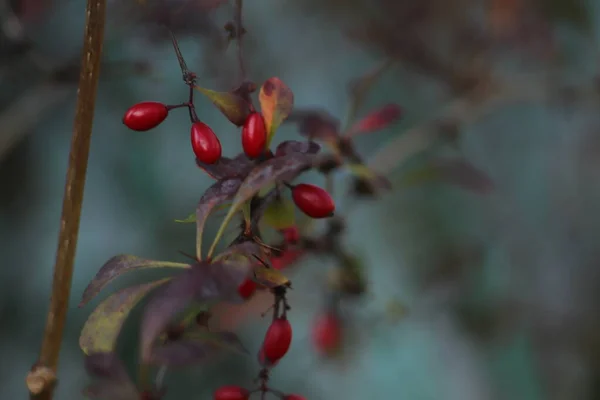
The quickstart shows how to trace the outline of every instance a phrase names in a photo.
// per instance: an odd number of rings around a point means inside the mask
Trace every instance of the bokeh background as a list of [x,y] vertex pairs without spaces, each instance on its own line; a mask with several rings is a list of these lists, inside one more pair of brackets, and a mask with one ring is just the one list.
[[[446,125],[428,123],[479,84],[497,80],[515,86],[525,98],[490,107],[484,96],[471,103],[459,118],[450,113],[451,143],[436,143],[397,167],[385,171],[393,182],[401,180],[407,164],[418,165],[443,154],[459,155],[486,173],[495,184],[492,192],[483,196],[440,181],[395,190],[378,200],[345,207],[346,175],[337,176],[340,215],[348,210],[348,245],[363,257],[369,278],[369,294],[348,306],[353,340],[342,360],[321,360],[312,349],[308,333],[311,320],[322,307],[319,291],[329,264],[309,258],[290,273],[296,288],[292,297],[295,340],[290,354],[273,373],[272,385],[284,391],[302,393],[311,399],[501,400],[600,400],[600,249],[597,244],[600,231],[600,145],[598,37],[600,2],[577,0],[245,0],[246,55],[251,77],[256,83],[277,75],[293,89],[297,107],[317,106],[342,117],[348,105],[347,83],[389,57],[397,61],[373,88],[366,108],[396,102],[404,108],[403,120],[387,130],[358,140],[358,148],[365,157],[401,135]],[[121,125],[122,113],[141,99],[180,103],[187,94],[170,42],[159,24],[168,24],[178,36],[189,66],[199,74],[203,86],[219,90],[232,89],[238,76],[234,50],[226,47],[224,25],[234,13],[230,2],[214,0],[109,0],[106,38],[69,316],[61,358],[56,399],[78,399],[87,381],[78,344],[79,330],[96,303],[77,309],[82,290],[99,267],[114,254],[127,253],[155,259],[185,260],[177,251],[193,252],[194,226],[173,222],[190,214],[210,180],[196,167],[189,143],[186,113],[175,113],[153,132],[135,133]],[[25,375],[37,357],[47,310],[73,116],[86,2],[71,0],[1,0],[0,5],[0,248],[0,391],[2,399],[26,399]],[[235,383],[250,385],[259,368],[253,357],[226,355],[210,364],[168,374],[169,399],[207,399],[217,385]],[[239,135],[205,99],[198,99],[199,115],[218,133],[227,155],[240,152]],[[239,325],[239,335],[254,353],[268,321],[252,319]],[[134,316],[126,328],[121,347],[124,360],[134,365],[137,330]],[[388,322],[386,310],[391,301],[402,303],[410,312],[397,323]],[[149,274],[123,277],[105,292],[148,278]],[[291,139],[295,129],[286,125],[279,135]],[[469,118],[483,107],[489,107],[479,118]],[[214,218],[207,238],[220,222]]]

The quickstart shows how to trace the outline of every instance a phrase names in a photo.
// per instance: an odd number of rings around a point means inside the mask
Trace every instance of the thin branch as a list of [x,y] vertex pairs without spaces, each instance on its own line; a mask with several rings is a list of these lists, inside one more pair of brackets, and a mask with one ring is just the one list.
[[236,0],[235,5],[235,13],[234,18],[235,30],[237,37],[238,59],[241,77],[241,82],[245,81],[247,76],[243,54],[243,37],[244,31],[242,15],[243,7],[243,0]]
[[86,21],[75,117],[64,194],[58,245],[53,279],[51,300],[39,359],[28,375],[26,380],[31,399],[52,400],[56,380],[56,374],[68,305],[83,197],[87,167],[96,95],[98,84],[104,33],[106,0],[87,0]]

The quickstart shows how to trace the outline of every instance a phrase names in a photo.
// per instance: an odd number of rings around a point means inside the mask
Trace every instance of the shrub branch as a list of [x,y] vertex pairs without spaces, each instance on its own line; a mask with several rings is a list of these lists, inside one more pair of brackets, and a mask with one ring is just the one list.
[[88,0],[86,8],[86,20],[75,116],[65,187],[58,244],[53,279],[51,298],[39,359],[28,375],[26,381],[31,399],[52,400],[56,379],[56,373],[68,305],[84,190],[96,95],[98,83],[104,32],[106,0]]

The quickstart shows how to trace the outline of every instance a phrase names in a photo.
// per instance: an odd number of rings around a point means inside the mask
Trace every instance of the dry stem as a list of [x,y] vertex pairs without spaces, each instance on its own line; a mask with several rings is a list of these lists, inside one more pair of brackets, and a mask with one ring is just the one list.
[[68,309],[68,305],[84,190],[93,119],[103,42],[106,0],[87,0],[86,21],[75,117],[64,194],[58,245],[53,279],[51,299],[39,359],[27,377],[27,385],[30,392],[30,399],[52,400],[61,343]]

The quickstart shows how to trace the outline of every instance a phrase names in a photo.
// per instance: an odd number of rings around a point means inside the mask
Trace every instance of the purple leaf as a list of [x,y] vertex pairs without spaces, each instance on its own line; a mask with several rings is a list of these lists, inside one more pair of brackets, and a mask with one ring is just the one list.
[[214,300],[230,299],[237,295],[237,287],[249,274],[250,269],[248,263],[227,263],[217,262],[210,264],[205,262],[201,262],[174,278],[153,296],[144,310],[141,326],[141,356],[144,361],[151,361],[152,347],[157,337],[163,332],[174,317],[181,312],[192,302],[203,302]]
[[321,147],[316,143],[311,141],[303,142],[292,140],[281,142],[277,147],[275,154],[276,157],[283,156],[292,153],[316,154],[320,151]]
[[216,180],[220,180],[237,177],[245,177],[250,170],[256,165],[255,162],[249,159],[243,153],[232,159],[223,156],[220,160],[213,164],[206,164],[196,159],[196,164],[210,176]]
[[219,350],[228,350],[246,354],[248,353],[236,334],[229,332],[218,332],[214,333],[205,331],[187,333],[179,340],[155,347],[152,351],[152,357],[151,361],[153,364],[164,365],[172,367],[181,367],[196,364],[205,361],[219,352]]
[[171,278],[166,278],[158,281],[142,284],[126,288],[114,293],[97,306],[95,310],[90,314],[80,334],[79,343],[81,348],[85,354],[100,352],[109,352],[114,350],[118,338],[124,323],[133,308],[152,290],[158,286],[167,282]]
[[340,121],[326,111],[317,109],[296,110],[288,117],[287,122],[293,122],[297,123],[300,134],[312,139],[328,141],[337,139],[339,137]]
[[86,356],[84,360],[84,367],[86,371],[91,377],[96,378],[107,379],[124,382],[128,382],[130,379],[125,367],[122,362],[114,352],[98,352],[96,353],[92,353]]
[[82,393],[86,398],[96,400],[140,400],[140,395],[136,388],[131,384],[125,384],[113,382],[94,382],[86,387]]
[[369,114],[354,125],[350,130],[348,136],[352,137],[364,133],[368,133],[384,129],[400,118],[402,112],[399,106],[395,104],[389,104]]
[[240,256],[244,258],[252,258],[253,254],[259,256],[262,254],[262,247],[257,243],[253,241],[249,240],[241,243],[231,245],[225,250],[216,257],[215,256],[215,261],[225,261],[233,258],[236,256]]
[[201,246],[204,227],[209,215],[214,208],[228,200],[232,199],[238,190],[242,182],[242,180],[238,178],[228,178],[230,179],[219,180],[206,190],[199,202],[196,209],[196,255],[197,259],[202,259],[202,252]]
[[102,266],[93,279],[88,285],[84,291],[79,307],[81,307],[87,303],[98,294],[99,291],[110,282],[122,274],[128,272],[135,270],[153,268],[189,268],[187,264],[173,262],[150,260],[131,255],[117,255],[109,260]]

